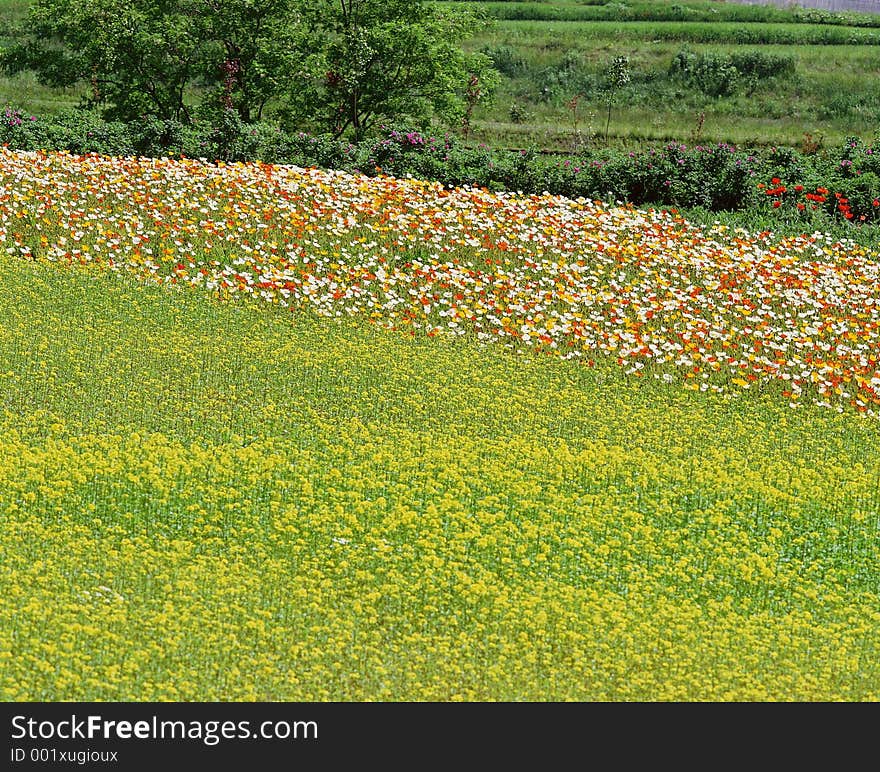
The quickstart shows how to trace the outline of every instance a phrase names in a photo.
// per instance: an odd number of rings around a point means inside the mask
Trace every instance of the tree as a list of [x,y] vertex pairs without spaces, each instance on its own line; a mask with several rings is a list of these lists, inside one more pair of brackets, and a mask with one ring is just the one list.
[[202,31],[205,41],[205,56],[201,81],[211,87],[205,101],[210,106],[236,110],[241,121],[248,122],[261,119],[268,104],[288,90],[291,80],[300,80],[306,76],[310,45],[308,31],[301,23],[302,17],[296,0],[198,0]]
[[104,106],[110,117],[127,119],[147,112],[163,118],[188,119],[189,109],[184,100],[184,91],[198,68],[203,43],[193,22],[192,3],[152,0],[37,0],[31,8],[25,27],[30,39],[3,53],[0,63],[7,72],[33,69],[43,84],[58,87],[85,83],[89,85],[87,103]]
[[494,83],[490,60],[483,54],[465,54],[458,44],[486,23],[475,14],[429,5],[421,0],[311,0],[305,10],[315,54],[310,84],[292,83],[298,95],[289,99],[288,124],[313,114],[336,136],[349,133],[357,140],[380,121],[393,119],[421,123],[436,115],[450,124],[461,120],[466,109],[466,91],[470,77],[475,75],[487,84]]
[[477,105],[486,103],[491,100],[500,80],[500,74],[489,66],[479,66],[483,63],[472,61],[467,83],[464,93],[464,107],[461,122],[463,134],[465,139],[469,138],[473,113]]
[[481,99],[491,91],[492,71],[487,56],[465,54],[458,44],[482,24],[475,14],[432,6],[419,0],[34,0],[25,24],[26,41],[0,53],[0,68],[10,73],[33,69],[42,83],[54,86],[88,85],[87,104],[101,107],[109,118],[132,120],[147,115],[188,124],[200,113],[214,122],[248,123],[263,118],[269,106],[289,127],[317,127],[360,140],[368,129],[383,119],[424,121],[436,115],[450,122],[460,120],[467,105],[467,78],[475,75],[483,85]]
[[260,116],[267,102],[288,86],[285,75],[295,71],[304,47],[293,0],[36,0],[24,25],[30,39],[2,53],[0,64],[7,72],[33,69],[42,83],[58,87],[88,83],[87,104],[103,107],[108,117],[130,120],[146,114],[189,123],[194,114],[193,87],[201,87],[206,104],[235,109],[245,122]]
[[605,87],[607,106],[607,116],[605,132],[605,141],[607,145],[609,131],[612,107],[613,103],[618,91],[630,82],[629,61],[628,56],[622,55],[614,57],[607,69]]

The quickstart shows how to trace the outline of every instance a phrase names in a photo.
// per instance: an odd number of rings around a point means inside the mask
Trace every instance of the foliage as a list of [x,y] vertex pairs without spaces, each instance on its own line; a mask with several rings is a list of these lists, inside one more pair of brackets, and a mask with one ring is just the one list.
[[469,73],[466,87],[464,91],[464,107],[461,122],[464,138],[468,138],[470,131],[473,114],[477,106],[486,104],[492,100],[499,83],[499,77],[497,71],[472,60],[475,71]]
[[519,103],[513,102],[510,106],[508,111],[511,122],[517,124],[525,122],[529,116],[528,112]]
[[670,75],[678,78],[689,85],[712,97],[722,97],[731,95],[736,90],[739,80],[739,71],[727,58],[710,54],[697,54],[686,48],[680,51],[674,58],[670,66]]
[[482,99],[489,97],[494,81],[490,57],[480,53],[464,54],[459,44],[485,24],[475,13],[443,8],[418,0],[315,0],[303,7],[310,34],[308,45],[314,52],[311,78],[306,81],[290,80],[283,124],[289,129],[302,128],[304,115],[317,118],[311,125],[339,137],[349,133],[358,141],[379,122],[390,120],[419,123],[424,127],[434,114],[450,124],[460,123],[467,109],[468,82],[475,76],[481,83]]
[[711,97],[726,97],[735,93],[743,80],[754,81],[776,77],[787,77],[795,74],[795,62],[793,57],[770,54],[755,50],[738,51],[727,55],[721,55],[709,53],[695,53],[686,46],[675,55],[669,69],[670,76],[681,81]]
[[525,75],[529,68],[528,62],[522,52],[509,45],[501,45],[497,46],[484,46],[480,52],[489,57],[494,68],[503,76],[511,78]]
[[[855,44],[862,33],[876,35],[879,16],[823,13],[735,4],[669,3],[633,0],[615,10],[609,3],[590,6],[605,19],[557,22],[498,21],[460,42],[464,49],[488,55],[496,68],[506,71],[493,100],[482,101],[472,112],[471,136],[491,144],[520,147],[532,143],[548,149],[572,149],[575,145],[565,107],[573,96],[582,95],[584,114],[594,114],[600,134],[606,107],[601,90],[603,57],[610,51],[626,52],[631,58],[632,81],[618,101],[608,141],[631,150],[637,143],[698,139],[690,134],[697,114],[706,113],[701,140],[746,145],[782,143],[798,147],[805,130],[836,145],[851,133],[869,137],[880,115],[880,94],[876,87],[880,65],[867,46]],[[213,43],[211,72],[198,71],[183,95],[193,120],[220,123],[229,95],[246,123],[260,118],[278,120],[278,108],[288,107],[287,131],[320,134],[332,128],[328,115],[314,111],[316,92],[327,72],[316,26],[313,35],[301,16],[291,13],[286,21],[303,36],[287,45],[288,53],[305,48],[281,69],[282,93],[263,103],[245,100],[233,79],[217,73],[226,64],[223,42]],[[39,85],[31,71],[0,77],[0,105],[7,101],[40,114],[59,111],[90,95],[88,79],[65,89]],[[669,64],[683,45],[731,62],[739,74],[735,88],[727,97],[712,97],[669,73]],[[0,44],[9,50],[23,40],[16,24],[31,1],[0,4]],[[476,9],[498,18],[493,4],[439,2],[441,10]],[[534,10],[590,11],[590,7],[555,1],[534,5]],[[531,115],[525,126],[510,121],[509,106],[515,102]],[[736,42],[742,36],[757,43],[796,41],[800,46],[783,49]],[[397,122],[425,126],[421,119],[386,115],[376,123]],[[463,101],[468,81],[464,75],[455,88]],[[268,86],[269,63],[255,82]],[[224,3],[231,15],[248,3]],[[230,33],[241,35],[245,29],[235,22]],[[459,114],[446,125],[461,126]],[[284,40],[279,31],[272,31],[272,40]],[[828,41],[845,44],[831,51]],[[502,4],[522,10],[523,3]],[[875,29],[857,26],[871,22]],[[216,32],[229,37],[230,30]]]
[[57,87],[71,86],[82,81],[89,86],[87,101],[91,106],[106,105],[108,117],[130,119],[148,113],[163,119],[188,120],[190,107],[183,100],[184,89],[203,67],[199,4],[196,0],[176,2],[164,0],[36,0],[25,23],[29,36],[1,54],[0,67],[13,73],[28,69],[36,71],[42,83]]
[[618,92],[630,82],[631,76],[629,66],[629,57],[625,55],[619,55],[614,57],[606,69],[604,86],[605,98],[608,108],[605,133],[605,139],[607,143],[611,116],[612,106]]
[[261,119],[268,103],[281,97],[289,88],[290,81],[300,81],[307,77],[312,59],[309,30],[302,20],[302,13],[297,0],[199,0],[201,29],[205,42],[205,60],[202,66],[201,82],[209,89],[203,104],[203,116],[210,120],[219,113],[222,124],[224,111],[234,110],[244,123]]
[[[495,190],[519,190],[529,193],[549,193],[689,208],[696,207],[711,212],[754,211],[784,225],[810,222],[823,228],[840,221],[853,225],[878,223],[878,209],[873,204],[880,194],[880,145],[851,137],[843,145],[802,152],[784,146],[746,150],[727,143],[668,143],[647,145],[636,151],[582,148],[569,154],[540,154],[535,147],[512,151],[494,149],[483,143],[469,144],[449,133],[437,138],[417,124],[380,124],[373,135],[356,144],[328,133],[288,132],[268,121],[245,123],[234,109],[225,110],[220,121],[187,123],[151,118],[128,123],[104,121],[96,112],[73,110],[53,116],[33,116],[8,106],[0,122],[0,143],[19,149],[62,149],[77,153],[94,152],[110,155],[180,156],[231,161],[251,160],[424,178],[454,185],[476,185]],[[801,197],[821,186],[847,199],[853,218],[847,218],[832,196],[817,207],[796,208],[792,190],[799,185]],[[777,208],[765,191],[776,187],[771,179],[778,178],[790,189]]]
[[578,51],[567,51],[562,57],[551,65],[534,70],[530,74],[539,98],[543,102],[558,101],[567,96],[576,93],[590,93],[601,90],[601,76],[596,76],[587,69],[585,65],[583,54]]
[[307,126],[339,136],[350,132],[359,140],[376,121],[389,118],[424,121],[435,115],[453,123],[460,121],[467,107],[468,79],[477,76],[481,83],[480,101],[486,101],[496,81],[488,56],[463,53],[458,44],[482,24],[476,14],[440,9],[426,3],[397,0],[83,0],[35,0],[26,23],[26,35],[0,55],[0,68],[11,74],[33,69],[42,83],[61,88],[87,83],[86,106],[102,108],[108,118],[183,123],[208,122],[217,128],[220,154],[231,153],[226,137],[239,128],[229,126],[231,110],[243,124],[259,121],[270,106],[290,131]]
[[25,150],[36,150],[46,148],[62,148],[73,153],[99,152],[110,156],[135,154],[140,149],[133,136],[132,126],[116,121],[107,121],[95,112],[74,110],[65,112],[48,120],[40,119],[21,110],[7,106],[0,117],[0,143]]
[[769,54],[759,50],[747,49],[747,50],[731,52],[728,58],[731,65],[736,68],[739,73],[745,76],[754,76],[758,78],[788,77],[794,75],[796,71],[796,65],[794,57],[790,55]]

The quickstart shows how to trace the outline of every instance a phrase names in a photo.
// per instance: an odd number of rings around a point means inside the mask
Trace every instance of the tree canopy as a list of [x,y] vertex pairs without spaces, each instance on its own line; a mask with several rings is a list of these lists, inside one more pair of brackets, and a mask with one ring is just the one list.
[[131,120],[147,115],[187,123],[220,110],[234,111],[242,122],[253,122],[271,113],[288,128],[322,130],[359,139],[380,120],[425,122],[434,117],[450,123],[461,119],[467,109],[468,87],[475,77],[484,84],[482,94],[490,94],[497,76],[485,55],[465,53],[460,44],[485,23],[471,12],[444,8],[417,0],[35,0],[25,23],[25,40],[0,53],[0,67],[9,73],[33,69],[42,83],[54,86],[86,85],[86,103],[102,109],[108,117]]

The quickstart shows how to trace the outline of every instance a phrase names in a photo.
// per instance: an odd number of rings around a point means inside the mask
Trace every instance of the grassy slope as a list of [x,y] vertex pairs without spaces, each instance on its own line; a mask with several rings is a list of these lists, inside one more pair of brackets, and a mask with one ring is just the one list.
[[134,286],[130,281],[21,262],[0,258],[0,693],[4,699],[190,699],[876,700],[880,695],[878,548],[878,430],[874,423],[810,408],[795,412],[757,394],[729,400],[626,379],[617,369],[517,358],[493,349],[403,337],[354,324],[298,319],[247,303],[225,305],[198,295]]
[[[533,142],[539,145],[562,148],[573,144],[576,120],[565,104],[580,88],[575,84],[546,100],[541,95],[542,73],[558,71],[563,58],[577,52],[585,72],[599,74],[612,56],[626,54],[630,59],[634,82],[618,96],[614,108],[610,134],[614,142],[631,145],[640,141],[698,138],[704,141],[731,141],[741,144],[800,144],[807,132],[832,144],[852,135],[872,136],[880,107],[880,95],[875,87],[879,64],[874,45],[855,45],[857,41],[877,43],[877,28],[798,22],[792,11],[748,6],[716,6],[716,21],[706,21],[700,8],[709,4],[685,3],[695,9],[694,21],[664,21],[669,3],[639,3],[632,20],[604,21],[501,20],[468,44],[474,51],[508,46],[522,57],[524,70],[515,77],[505,79],[493,105],[479,110],[474,125],[477,139],[521,147]],[[745,50],[790,55],[796,59],[796,77],[758,82],[755,88],[745,85],[731,97],[713,98],[669,81],[665,75],[674,56],[685,45],[695,52],[722,55]],[[604,100],[588,88],[578,107],[577,126],[581,132],[604,134]],[[485,4],[493,13],[516,7],[518,3]],[[526,118],[516,123],[510,120],[510,106],[517,105]],[[563,3],[540,4],[567,13],[578,7]],[[577,9],[580,14],[607,13],[606,8],[591,6]],[[643,7],[650,20],[643,20],[635,15]]]
[[554,0],[550,2],[507,0],[500,2],[474,0],[498,18],[514,19],[581,20],[613,20],[617,19],[651,21],[729,22],[752,23],[768,22],[781,23],[814,23],[818,20],[831,25],[880,27],[880,15],[854,12],[831,13],[815,9],[775,6],[769,3],[756,5],[702,0],[688,0],[682,3],[673,3],[666,0],[630,0],[624,3],[602,0],[583,2],[576,0]]

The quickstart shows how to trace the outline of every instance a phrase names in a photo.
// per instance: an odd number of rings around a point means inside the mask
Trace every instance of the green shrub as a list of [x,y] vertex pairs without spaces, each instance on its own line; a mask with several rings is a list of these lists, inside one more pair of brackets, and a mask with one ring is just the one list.
[[736,91],[739,81],[740,74],[736,67],[731,63],[729,58],[708,54],[698,54],[684,47],[676,54],[671,63],[669,73],[672,78],[679,80],[711,97],[722,97],[731,95]]
[[712,97],[721,97],[733,95],[744,80],[754,85],[761,80],[791,77],[797,72],[794,56],[769,54],[756,50],[736,52],[726,56],[707,53],[698,54],[685,46],[674,56],[669,69],[669,76]]
[[47,149],[114,155],[183,155],[210,160],[251,160],[428,179],[451,185],[472,185],[486,188],[625,201],[638,205],[662,205],[716,212],[752,211],[763,222],[822,227],[830,223],[840,227],[880,222],[880,146],[851,137],[842,146],[806,154],[785,146],[751,151],[724,144],[690,146],[677,142],[645,147],[638,151],[589,150],[566,157],[540,153],[535,149],[512,151],[463,144],[453,136],[433,137],[414,127],[382,126],[378,136],[356,145],[328,134],[288,133],[272,123],[245,124],[231,110],[228,116],[206,116],[190,127],[148,116],[129,123],[103,121],[97,114],[82,110],[51,116],[31,116],[8,106],[0,119],[0,143],[22,150]]
[[601,78],[597,74],[587,71],[581,55],[575,51],[568,51],[558,63],[552,65],[534,72],[533,79],[536,89],[542,101],[557,101],[572,94],[579,93],[588,95],[594,92],[599,88]]
[[528,119],[529,115],[526,110],[522,106],[515,102],[510,105],[508,113],[511,122],[517,124],[523,123]]
[[44,125],[37,117],[26,113],[20,109],[6,106],[0,120],[0,144],[16,149],[25,150],[34,150],[39,149],[44,145],[43,132]]
[[520,51],[510,46],[504,45],[492,47],[485,47],[481,49],[481,53],[485,54],[491,61],[494,68],[505,76],[513,78],[525,75],[529,69],[528,63]]
[[7,106],[0,127],[0,144],[6,144],[14,148],[28,150],[47,149],[64,150],[79,154],[94,152],[111,156],[132,155],[136,150],[131,140],[129,128],[125,123],[105,120],[97,113],[86,110],[72,110],[55,115],[50,118],[26,115],[20,110]]
[[129,133],[133,146],[138,154],[148,156],[158,156],[167,155],[171,156],[188,155],[195,157],[208,155],[198,152],[198,142],[192,137],[193,131],[188,129],[180,122],[170,119],[162,119],[157,116],[144,116],[141,120],[128,124]]
[[761,79],[791,76],[795,74],[796,68],[794,56],[769,54],[758,50],[750,50],[748,51],[734,52],[728,58],[729,63],[742,75],[751,76]]

